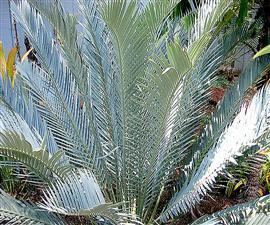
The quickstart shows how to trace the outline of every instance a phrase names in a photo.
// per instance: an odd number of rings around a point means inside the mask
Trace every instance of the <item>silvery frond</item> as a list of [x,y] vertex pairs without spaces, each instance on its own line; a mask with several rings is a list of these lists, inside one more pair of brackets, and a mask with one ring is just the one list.
[[[229,88],[213,113],[206,114],[212,89],[222,66],[239,55],[235,53],[242,45],[241,41],[249,41],[253,32],[249,22],[234,29],[220,30],[223,24],[222,18],[234,9],[233,0],[206,0],[197,5],[191,0],[189,10],[176,21],[171,22],[171,15],[180,0],[161,1],[157,0],[77,0],[79,16],[66,13],[59,0],[25,0],[17,4],[11,3],[11,9],[18,26],[20,26],[28,39],[36,57],[36,62],[25,61],[16,64],[17,76],[13,90],[7,79],[1,87],[3,100],[26,121],[32,133],[30,137],[40,142],[41,137],[47,136],[49,155],[42,152],[38,155],[27,141],[28,137],[22,138],[14,133],[10,135],[10,143],[6,137],[5,142],[11,145],[18,159],[23,161],[25,154],[41,157],[46,162],[53,164],[54,174],[65,171],[60,164],[54,164],[61,156],[59,152],[64,151],[75,168],[73,172],[52,180],[53,182],[44,192],[42,207],[57,214],[68,216],[80,215],[96,219],[101,223],[120,223],[137,222],[137,215],[150,224],[156,217],[162,195],[172,180],[180,182],[175,189],[176,193],[158,219],[165,221],[189,210],[211,189],[218,174],[223,173],[225,168],[236,161],[236,157],[245,153],[247,148],[264,135],[268,127],[268,104],[264,104],[270,92],[268,86],[255,96],[248,107],[241,107],[243,98],[248,88],[262,75],[269,65],[269,57],[263,57],[249,63],[243,71],[238,80]],[[133,216],[121,212],[119,208],[126,209]],[[240,128],[248,127],[239,135],[236,131]],[[15,147],[15,143],[22,145],[23,151]],[[206,122],[206,116],[211,118]]]
[[133,224],[141,224],[136,218],[122,212],[118,207],[123,203],[114,204],[110,203],[106,203],[104,195],[101,190],[94,175],[90,172],[84,169],[75,171],[68,176],[64,181],[58,180],[44,191],[43,203],[39,206],[49,211],[54,212],[61,214],[68,215],[77,215],[98,218],[102,218],[107,219],[114,224],[124,224],[130,222]]
[[215,182],[216,177],[225,169],[228,164],[233,163],[237,163],[234,157],[241,155],[243,152],[244,146],[250,146],[269,129],[269,107],[268,100],[270,96],[270,90],[269,86],[267,86],[256,94],[249,105],[243,105],[239,112],[231,124],[229,124],[220,136],[217,141],[204,157],[199,167],[192,176],[189,183],[178,193],[174,197],[169,204],[168,208],[163,215],[163,219],[168,218],[172,215],[176,215],[181,212],[186,212],[198,202],[211,188]]
[[33,205],[28,203],[24,203],[17,200],[6,193],[2,190],[0,188],[0,222],[4,224],[17,225],[24,225],[28,224],[43,225],[63,225],[65,224],[60,217],[57,216]]
[[192,225],[210,225],[208,224],[216,225],[220,224],[225,225],[233,224],[254,225],[258,224],[265,225],[269,224],[270,220],[269,214],[270,206],[269,195],[267,195],[249,202],[237,205],[218,212],[211,215],[206,215],[192,223]]
[[14,132],[19,134],[24,135],[25,139],[34,147],[32,148],[36,148],[41,145],[40,144],[42,140],[38,132],[34,129],[31,130],[29,126],[26,122],[20,115],[13,111],[11,107],[3,100],[1,100],[0,115],[1,120],[0,121],[0,132]]
[[[53,42],[54,40],[52,33],[46,29],[43,21],[39,13],[32,8],[27,2],[23,1],[19,6],[12,4],[12,9],[19,23],[26,33],[31,43],[37,52],[37,58],[42,64],[42,70],[37,66],[33,65],[32,68],[24,66],[18,68],[19,73],[25,73],[31,81],[33,74],[33,70],[41,75],[32,86],[36,88],[35,92],[43,91],[43,97],[49,105],[42,108],[54,113],[53,119],[57,118],[60,126],[65,128],[67,133],[71,134],[72,140],[77,148],[75,153],[75,148],[71,152],[76,160],[76,153],[78,158],[77,164],[94,167],[102,174],[105,168],[104,162],[97,159],[103,155],[102,143],[96,129],[96,123],[93,117],[92,111],[91,102],[87,101],[85,94],[81,88],[80,83],[77,79],[75,74],[73,74],[67,65],[68,65],[62,56],[57,45]],[[101,174],[100,178],[104,179]],[[86,130],[88,132],[81,132]],[[57,126],[53,126],[57,129]]]
[[0,155],[4,157],[8,160],[18,162],[22,164],[32,172],[43,182],[48,184],[56,177],[62,180],[70,173],[72,167],[69,163],[65,158],[63,152],[59,151],[57,153],[51,154],[44,148],[46,146],[41,146],[37,149],[33,149],[32,145],[24,138],[23,134],[19,134],[14,132],[15,131],[9,132],[8,131],[0,133]]

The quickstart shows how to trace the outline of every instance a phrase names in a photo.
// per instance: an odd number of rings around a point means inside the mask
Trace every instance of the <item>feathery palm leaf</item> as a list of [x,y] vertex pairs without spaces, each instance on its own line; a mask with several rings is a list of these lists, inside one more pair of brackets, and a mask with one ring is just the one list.
[[[212,118],[199,137],[211,93],[218,71],[224,60],[230,59],[240,44],[239,39],[247,40],[252,36],[251,27],[248,22],[238,29],[230,29],[226,32],[220,32],[224,15],[233,8],[233,0],[210,0],[204,1],[186,15],[181,16],[179,25],[175,25],[176,29],[170,29],[170,15],[180,0],[161,1],[157,0],[138,1],[122,0],[77,0],[81,16],[77,18],[66,13],[59,0],[27,0],[16,5],[12,2],[11,7],[17,22],[22,28],[36,52],[37,62],[19,62],[16,67],[19,75],[12,92],[8,80],[2,86],[4,100],[24,118],[32,130],[37,130],[41,137],[48,133],[48,150],[58,155],[60,150],[64,151],[75,167],[80,167],[65,179],[56,181],[44,191],[45,197],[41,207],[56,213],[68,215],[83,215],[108,219],[115,223],[133,221],[131,217],[118,211],[118,203],[124,203],[119,206],[138,216],[145,222],[151,223],[155,218],[160,199],[164,190],[172,180],[176,170],[180,168],[179,188],[159,219],[163,221],[187,211],[197,203],[214,184],[217,174],[222,173],[228,164],[245,151],[244,147],[257,139],[267,128],[268,124],[261,116],[267,114],[262,102],[268,98],[268,86],[256,96],[247,110],[241,109],[241,103],[247,90],[262,74],[268,68],[269,58],[264,56],[249,64],[242,73],[238,81],[227,92]],[[257,113],[249,125],[263,125],[242,137],[226,155],[224,147],[235,128],[236,124],[240,125],[247,121],[253,111]],[[193,16],[187,27],[183,27],[185,17]],[[216,158],[220,153],[225,154],[223,158]],[[27,142],[15,141],[21,144]]]
[[63,152],[60,151],[50,156],[49,152],[44,149],[34,150],[29,142],[25,140],[25,138],[21,136],[16,133],[10,132],[0,133],[0,154],[8,159],[13,161],[17,161],[25,165],[41,179],[46,182],[50,183],[53,175],[54,175],[61,179],[64,179],[70,171],[71,167],[68,162],[64,161]]
[[20,202],[1,190],[0,191],[0,220],[1,224],[9,224],[14,225],[25,224],[48,225],[63,225],[66,223],[63,223],[61,219],[53,214],[47,212],[41,209],[29,204]]
[[[44,23],[39,14],[24,1],[20,4],[20,12],[15,4],[12,4],[12,9],[15,14],[17,19],[29,38],[33,46],[37,52],[37,57],[40,62],[42,62],[43,71],[38,71],[35,65],[22,68],[21,73],[30,76],[37,72],[42,73],[41,77],[38,77],[36,82],[31,85],[35,87],[34,91],[38,94],[40,89],[46,93],[42,96],[49,105],[42,112],[55,118],[55,124],[47,124],[52,132],[53,133],[59,133],[58,126],[54,126],[58,124],[66,130],[62,131],[72,138],[68,139],[73,142],[69,150],[73,156],[77,155],[78,163],[93,166],[93,164],[99,169],[104,168],[101,161],[97,161],[98,157],[102,156],[102,151],[97,152],[97,146],[101,147],[101,143],[96,141],[96,132],[87,133],[82,133],[83,130],[90,130],[95,129],[93,123],[91,111],[85,110],[81,108],[81,101],[85,103],[89,101],[83,101],[84,92],[81,93],[77,88],[75,76],[72,75],[69,69],[66,65],[56,46],[52,43],[53,39],[52,33],[45,29]],[[74,88],[68,88],[66,87],[72,83],[74,84]],[[35,106],[38,107],[37,103],[34,102]],[[87,160],[93,158],[92,162]],[[34,15],[35,19],[29,15]],[[46,44],[51,42],[51,45]],[[48,87],[50,88],[48,92]]]
[[39,206],[49,211],[71,216],[72,215],[76,215],[93,217],[100,216],[108,219],[115,224],[119,224],[123,218],[129,219],[129,215],[121,213],[117,207],[120,205],[115,205],[111,203],[106,203],[105,199],[94,175],[86,170],[80,170],[70,174],[64,181],[58,180],[44,191],[44,203]]
[[[263,73],[270,63],[266,62],[265,65],[254,62],[248,67],[246,69],[240,77],[240,80],[227,92],[214,115],[209,125],[207,126],[202,140],[206,140],[206,142],[201,142],[205,148],[210,148],[210,150],[203,150],[200,152],[202,161],[191,176],[190,180],[174,197],[171,201],[167,209],[162,216],[163,219],[168,218],[173,215],[178,215],[181,211],[186,212],[198,202],[211,188],[215,182],[215,179],[228,163],[236,163],[234,157],[240,155],[243,151],[244,147],[249,145],[261,136],[268,128],[270,122],[264,119],[268,117],[268,104],[265,103],[269,97],[269,87],[257,94],[247,108],[244,105],[231,124],[232,119],[237,111],[236,111],[239,106],[245,90],[250,86],[255,74],[259,75]],[[251,79],[246,79],[249,74]],[[256,69],[257,73],[254,73],[254,69]],[[239,128],[242,132],[238,133]],[[232,146],[229,148],[228,143]],[[207,152],[206,156],[204,152]]]
[[268,224],[270,220],[269,213],[270,208],[269,195],[257,199],[246,203],[245,203],[231,207],[208,216],[205,216],[199,219],[192,223],[192,225],[199,224],[214,224],[212,225],[221,224],[238,224],[253,225],[257,224],[264,225]]

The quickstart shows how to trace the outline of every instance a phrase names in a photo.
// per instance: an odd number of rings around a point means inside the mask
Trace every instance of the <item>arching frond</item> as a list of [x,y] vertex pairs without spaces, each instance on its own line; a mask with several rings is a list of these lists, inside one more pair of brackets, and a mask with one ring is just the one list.
[[[11,83],[7,78],[1,83],[3,107],[5,106],[5,109],[3,113],[1,113],[3,123],[5,120],[4,126],[6,130],[14,131],[23,134],[27,140],[31,142],[34,147],[38,147],[41,141],[42,137],[47,136],[47,148],[49,152],[55,152],[58,150],[58,146],[56,145],[55,140],[48,128],[47,124],[43,121],[34,104],[32,99],[36,98],[36,94],[32,96],[25,92],[24,86],[21,80],[21,75],[15,81],[15,87],[11,89]],[[17,67],[20,67],[19,64],[17,64]],[[42,103],[42,101],[39,102]]]
[[[221,133],[226,125],[226,124],[230,123],[233,117],[239,108],[240,104],[245,92],[252,83],[256,81],[259,77],[263,75],[264,70],[266,70],[269,62],[267,58],[259,62],[254,63],[254,69],[251,65],[247,67],[240,77],[239,83],[233,88],[229,89],[223,102],[218,107],[218,111],[211,116],[216,119],[212,119],[213,126],[209,125],[206,131],[202,133],[200,138],[199,145],[195,143],[193,150],[188,151],[183,161],[186,166],[184,168],[184,177],[180,176],[179,179],[180,187],[186,179],[185,176],[188,179],[194,168],[200,164],[201,157],[208,151],[210,146],[216,141],[211,138],[218,138]],[[228,31],[225,36],[222,36],[221,42],[223,43],[221,49],[223,52],[223,54],[218,53],[211,58],[210,54],[206,54],[206,60],[209,56],[210,61],[205,65],[210,65],[211,59],[217,60],[215,62],[221,62],[216,57],[223,55],[226,57],[222,59],[230,58],[231,54],[234,49],[239,43],[238,37],[241,37],[241,40],[246,40],[251,37],[249,26],[245,24],[245,26],[240,28],[232,29],[232,31]],[[179,141],[183,140],[185,144],[188,139],[184,138],[182,139],[180,135]],[[197,128],[201,126],[201,124],[197,124],[194,128],[195,134]],[[199,98],[198,93],[193,99]],[[179,148],[175,148],[175,152],[179,151]],[[205,90],[205,87],[200,87],[200,89]],[[206,69],[206,73],[210,73],[210,71]],[[198,74],[203,74],[200,70]],[[202,108],[202,113],[206,110]],[[196,104],[193,107],[198,108]],[[198,82],[200,84],[206,82]],[[194,89],[191,84],[192,91]],[[202,100],[197,101],[202,103]],[[185,136],[182,137],[189,137],[189,135]],[[200,111],[199,115],[202,116],[201,113]],[[195,112],[192,109],[191,112]],[[214,136],[211,137],[212,133]],[[197,163],[197,158],[199,159]],[[185,105],[185,102],[182,103]],[[180,129],[176,129],[177,131]],[[178,133],[182,134],[181,132]],[[196,47],[196,41],[195,44]]]
[[6,132],[0,134],[0,155],[4,156],[13,161],[16,161],[22,163],[38,176],[41,179],[46,182],[50,183],[54,175],[60,179],[64,179],[71,170],[71,166],[68,162],[64,161],[63,153],[60,151],[51,155],[44,149],[34,150],[29,142],[25,140],[25,138],[16,133],[12,132]]
[[[150,181],[147,190],[148,201],[150,202],[157,199],[157,195],[156,191],[162,190],[162,186],[169,182],[172,177],[175,170],[180,164],[179,162],[185,162],[192,153],[190,149],[194,142],[198,133],[202,121],[205,116],[205,106],[207,105],[211,87],[215,79],[215,75],[221,63],[228,55],[224,50],[225,46],[223,44],[222,39],[211,37],[212,33],[205,31],[200,39],[195,39],[187,38],[191,42],[182,46],[187,49],[188,57],[192,63],[192,67],[181,81],[170,100],[170,108],[165,120],[165,129],[161,131],[164,132],[159,147],[158,154],[154,160],[154,166],[149,166],[155,170],[150,176]],[[229,4],[224,7],[228,10],[231,6],[231,2],[218,1],[209,8],[209,14],[215,14],[223,4]],[[211,29],[215,29],[221,17],[215,20],[211,25]],[[231,46],[227,46],[228,48],[235,45],[235,41],[231,41]],[[176,69],[180,70],[186,68],[180,66]],[[201,8],[205,7],[203,2]],[[208,1],[204,4],[210,4]],[[164,129],[159,127],[158,130]]]
[[107,203],[106,204],[104,196],[98,184],[96,179],[92,173],[85,170],[79,170],[69,175],[64,181],[57,181],[49,187],[44,192],[44,203],[39,205],[47,210],[58,213],[66,215],[76,215],[94,217],[99,216],[108,219],[115,224],[121,224],[121,222],[130,220],[130,215],[123,213],[121,213],[118,207],[121,203],[117,204]]
[[[127,215],[122,216],[115,203],[123,203],[122,207],[151,223],[155,217],[163,191],[171,181],[176,170],[186,175],[180,183],[181,191],[177,192],[160,218],[164,221],[190,209],[211,188],[217,175],[230,163],[235,162],[235,157],[244,151],[242,147],[255,140],[266,128],[259,127],[241,138],[231,140],[230,133],[245,122],[266,124],[261,118],[259,110],[265,110],[262,103],[264,97],[255,97],[260,107],[253,103],[246,110],[240,108],[245,91],[259,78],[268,66],[269,58],[265,57],[252,62],[245,70],[236,84],[228,91],[200,137],[200,132],[203,127],[202,122],[205,118],[211,89],[220,67],[239,43],[239,39],[250,37],[249,26],[222,33],[219,28],[224,15],[233,8],[233,0],[212,0],[202,1],[196,10],[192,5],[188,25],[181,30],[179,36],[175,30],[167,31],[166,23],[179,0],[151,0],[147,1],[119,0],[77,0],[80,12],[79,18],[66,13],[58,0],[30,0],[11,5],[17,24],[21,26],[35,51],[37,62],[24,62],[17,65],[18,79],[13,92],[3,86],[5,100],[23,117],[32,129],[36,129],[42,137],[48,129],[50,148],[62,149],[72,162],[82,169],[70,174],[64,179],[55,181],[46,191],[42,207],[53,212],[66,215],[80,215],[111,220],[115,225],[134,219]],[[224,151],[226,141],[234,142],[237,147]],[[248,120],[253,109],[258,116]],[[224,158],[218,158],[217,154],[224,154]],[[183,25],[185,18],[182,18],[179,27]],[[55,2],[54,9],[49,7]]]
[[[268,109],[269,105],[265,104],[269,96],[269,87],[266,87],[254,97],[248,108],[244,105],[231,124],[227,122],[226,128],[220,135],[219,133],[217,142],[212,146],[201,162],[199,167],[192,175],[189,183],[183,186],[181,191],[176,194],[169,204],[168,208],[162,216],[163,219],[171,217],[187,211],[200,201],[201,197],[205,195],[211,188],[215,182],[215,179],[218,175],[229,163],[236,163],[234,158],[242,154],[245,146],[249,146],[267,130],[270,122],[266,119],[268,116]],[[215,113],[219,118],[218,120],[214,114],[211,126],[207,127],[207,135],[214,134],[219,131],[221,133],[220,127],[229,117],[234,115],[235,110],[240,103],[235,101],[242,95],[241,91],[245,86],[246,88],[251,84],[245,85],[249,82],[253,80],[252,79],[248,81],[247,76],[243,77],[241,76],[239,83],[234,86],[225,96],[216,113]],[[250,73],[251,77],[255,74],[259,74],[266,69],[264,67],[260,68],[259,71],[254,72],[252,64],[251,68],[247,68],[245,75],[246,74]],[[231,101],[229,106],[226,102],[229,96]],[[239,96],[235,100],[231,96]],[[222,111],[230,109],[228,113]],[[207,141],[211,140],[208,135]],[[258,70],[256,62],[255,64],[255,65]],[[236,104],[234,108],[232,106]],[[239,134],[239,128],[241,131]]]
[[20,115],[13,111],[11,107],[2,99],[0,101],[1,102],[0,113],[0,132],[4,132],[7,131],[11,132],[15,132],[19,134],[24,135],[25,139],[35,148],[39,147],[41,142],[41,137],[39,133],[34,129],[31,129],[29,125],[26,121],[21,118]]
[[[60,1],[54,0],[47,0],[43,1],[33,0],[27,0],[34,8],[38,10],[43,17],[47,19],[52,26],[55,31],[56,38],[56,42],[60,42],[60,48],[62,48],[62,53],[64,57],[67,61],[67,65],[72,72],[78,85],[80,86],[84,86],[83,82],[86,77],[84,68],[80,52],[81,51],[79,45],[77,41],[78,37],[76,26],[77,24],[77,20],[75,16],[71,14],[66,13]],[[53,8],[49,7],[54,4]]]
[[[54,44],[54,39],[52,33],[45,26],[40,14],[34,9],[25,1],[19,4],[19,7],[12,3],[11,7],[15,15],[18,22],[26,33],[30,41],[37,53],[37,59],[41,62],[42,70],[35,66],[32,67],[28,65],[18,68],[18,72],[22,74],[26,78],[31,81],[34,72],[41,74],[41,76],[37,78],[35,83],[26,84],[29,87],[34,87],[30,95],[40,94],[48,105],[43,105],[42,102],[33,102],[47,117],[41,117],[45,120],[52,118],[55,120],[53,125],[50,120],[47,124],[51,129],[54,136],[59,136],[59,132],[58,128],[65,128],[64,133],[67,133],[70,138],[69,140],[73,142],[71,152],[75,160],[77,159],[77,164],[85,166],[89,166],[94,169],[99,173],[98,179],[109,179],[109,177],[104,177],[104,171],[105,169],[104,162],[97,159],[103,156],[102,143],[98,134],[96,124],[93,117],[91,105],[86,96],[85,89],[81,89],[80,82],[76,81],[76,76],[71,73],[58,49],[58,46]],[[88,82],[82,82],[85,84]],[[53,116],[47,116],[51,114]]]
[[121,179],[121,168],[122,168],[120,148],[123,140],[123,133],[121,108],[120,95],[121,85],[116,56],[114,47],[113,47],[110,34],[101,14],[98,1],[79,0],[78,2],[80,11],[84,17],[81,22],[84,32],[84,42],[82,50],[82,54],[86,64],[88,65],[89,85],[89,97],[91,100],[95,119],[99,128],[98,130],[102,140],[104,155],[101,160],[105,161],[108,169],[108,173],[113,174],[112,178],[114,183],[117,185],[115,197],[120,201],[122,201],[122,185],[120,185]]
[[44,194],[45,195],[43,207],[49,210],[69,215],[70,214],[80,214],[80,212],[89,210],[101,204],[105,204],[105,199],[101,190],[93,174],[84,170],[79,170],[76,174],[76,172],[71,173],[65,180],[61,181],[61,180],[57,181],[50,187],[48,187]]
[[206,33],[213,32],[218,22],[222,20],[225,14],[230,8],[232,5],[233,1],[231,0],[208,0],[203,2],[199,5],[197,14],[196,19],[192,28],[190,32],[191,34],[189,40],[191,43],[196,40],[199,40]]
[[218,212],[211,215],[207,215],[199,219],[192,223],[192,225],[216,225],[220,224],[225,225],[234,224],[257,225],[255,224],[265,225],[269,224],[270,220],[269,214],[270,212],[270,196],[268,195],[249,202],[234,206]]
[[[158,28],[162,25],[163,21],[175,5],[176,1],[168,1],[163,4],[159,1],[153,1],[147,5],[144,11],[139,13],[137,9],[137,5],[135,1],[115,0],[117,1],[105,1],[101,8],[102,16],[104,20],[110,29],[115,50],[117,58],[120,84],[119,103],[120,101],[120,113],[122,125],[122,139],[120,144],[122,153],[122,160],[126,162],[120,166],[124,167],[120,176],[125,198],[124,200],[129,200],[132,202],[136,195],[141,205],[144,201],[140,191],[144,185],[144,175],[147,170],[152,149],[154,137],[158,132],[156,125],[161,123],[160,118],[164,118],[164,112],[154,111],[155,99],[155,85],[159,83],[164,77],[164,80],[177,79],[175,74],[171,77],[165,78],[166,74],[163,78],[156,77],[149,68],[149,60],[156,50],[155,42]],[[168,82],[168,86],[159,87],[165,91],[160,98],[164,100],[170,95],[170,88],[175,86],[177,82]],[[159,63],[165,66],[164,70],[169,67],[165,57],[162,58],[154,67],[159,67]],[[160,106],[162,111],[165,102],[161,102]],[[142,204],[139,208],[140,214],[142,209]],[[131,176],[135,172],[137,176]],[[152,127],[147,125],[152,123]],[[130,186],[126,186],[127,182]]]
[[4,191],[0,190],[0,223],[2,224],[19,225],[26,225],[30,224],[41,225],[64,225],[65,223],[58,217],[53,214],[29,204],[20,202],[6,193]]

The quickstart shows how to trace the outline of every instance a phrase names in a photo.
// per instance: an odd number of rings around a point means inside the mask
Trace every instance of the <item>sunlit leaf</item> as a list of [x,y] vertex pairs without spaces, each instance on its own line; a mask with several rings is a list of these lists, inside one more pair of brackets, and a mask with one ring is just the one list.
[[3,80],[4,78],[4,77],[6,69],[6,63],[5,56],[3,48],[3,45],[1,41],[0,42],[0,72],[2,76]]
[[25,60],[33,49],[34,48],[31,48],[22,56],[21,61],[22,62]]
[[269,45],[265,47],[255,54],[253,58],[254,60],[256,58],[270,53],[270,45]]
[[180,45],[177,43],[172,43],[167,46],[169,60],[172,64],[180,76],[184,74],[190,70],[192,66],[192,64],[186,51],[182,49]]
[[199,57],[202,53],[204,48],[206,48],[206,47],[209,42],[211,38],[211,35],[209,33],[205,33],[205,35],[202,35],[199,39],[195,41],[191,48],[189,49],[188,53],[189,57],[191,60],[193,64],[194,64]]
[[244,179],[242,179],[235,185],[234,190],[234,191],[238,189],[240,186],[245,185],[246,185],[247,181]]
[[16,57],[17,52],[17,48],[15,47],[11,49],[8,55],[8,58],[6,64],[7,73],[10,78],[13,78],[14,73],[14,69],[13,68]]

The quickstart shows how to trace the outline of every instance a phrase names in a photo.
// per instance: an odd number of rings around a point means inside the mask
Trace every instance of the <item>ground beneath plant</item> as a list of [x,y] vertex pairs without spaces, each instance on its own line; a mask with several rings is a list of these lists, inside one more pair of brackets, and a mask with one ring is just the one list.
[[247,202],[270,193],[266,189],[264,184],[260,180],[260,175],[261,165],[259,165],[253,169],[248,177],[247,183],[241,187],[238,191],[233,192],[230,197],[226,196],[225,189],[220,188],[216,189],[202,200],[202,202],[195,207],[191,212],[182,216],[178,218],[176,222],[172,223],[168,223],[167,225],[186,225],[190,224],[197,219],[203,216],[208,214],[212,214],[216,212],[230,207],[239,204]]

